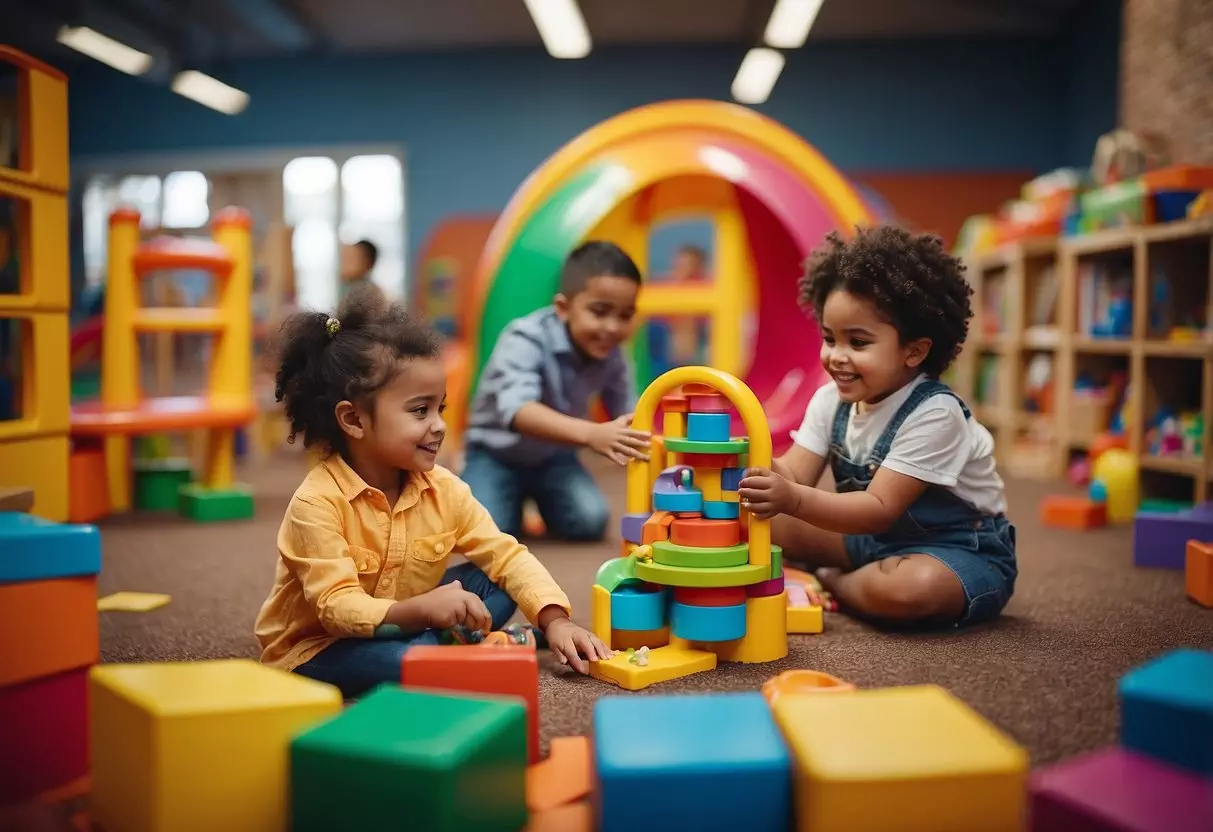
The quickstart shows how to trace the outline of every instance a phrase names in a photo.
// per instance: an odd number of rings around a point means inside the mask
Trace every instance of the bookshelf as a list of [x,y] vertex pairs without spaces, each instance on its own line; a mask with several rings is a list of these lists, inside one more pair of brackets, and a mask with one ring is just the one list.
[[[1167,224],[1112,230],[1072,238],[1025,240],[966,260],[974,293],[974,316],[967,345],[958,360],[953,379],[957,389],[995,436],[999,465],[1011,476],[1050,478],[1061,477],[1069,465],[1115,417],[1122,421],[1129,450],[1140,459],[1142,497],[1205,502],[1213,474],[1210,425],[1213,403],[1213,216]],[[1152,427],[1164,410],[1176,418],[1169,436],[1163,441]],[[1049,302],[1049,283],[1056,282],[1055,301]],[[1040,355],[1050,359],[1051,372],[1046,375]]]

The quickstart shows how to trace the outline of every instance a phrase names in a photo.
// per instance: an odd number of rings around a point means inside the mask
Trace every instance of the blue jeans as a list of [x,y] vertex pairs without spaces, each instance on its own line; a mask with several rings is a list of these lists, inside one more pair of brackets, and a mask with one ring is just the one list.
[[518,537],[522,530],[522,505],[527,496],[534,499],[550,534],[569,541],[597,541],[603,539],[611,515],[606,499],[589,473],[572,452],[557,454],[533,467],[507,465],[482,448],[471,445],[467,451],[462,477],[502,531]]
[[[346,699],[361,696],[383,682],[399,683],[402,675],[401,660],[410,647],[421,644],[439,645],[440,631],[430,629],[400,637],[367,639],[353,638],[340,639],[294,670],[301,675],[337,686]],[[441,584],[459,580],[464,589],[480,597],[485,603],[492,617],[492,628],[498,630],[505,626],[516,610],[516,603],[507,593],[492,582],[485,573],[471,563],[464,563],[446,570]]]

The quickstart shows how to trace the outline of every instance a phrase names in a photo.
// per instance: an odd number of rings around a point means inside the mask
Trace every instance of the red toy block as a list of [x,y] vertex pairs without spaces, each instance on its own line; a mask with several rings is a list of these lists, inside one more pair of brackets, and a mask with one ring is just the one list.
[[1203,606],[1213,608],[1213,543],[1191,540],[1186,543],[1185,577],[1186,595]]
[[0,689],[0,737],[4,737],[0,763],[0,805],[24,801],[60,788],[88,774],[88,667],[83,667]]
[[518,696],[524,701],[527,711],[529,761],[537,762],[539,758],[538,672],[537,657],[535,651],[506,647],[475,645],[420,645],[408,649],[402,661],[402,684],[406,687],[427,688],[470,693]]
[[684,465],[694,468],[717,468],[721,469],[738,467],[739,459],[738,455],[719,454],[678,453],[677,458],[677,464]]
[[1107,524],[1106,504],[1079,497],[1050,496],[1042,500],[1040,508],[1041,522],[1047,526],[1083,531],[1102,526]]

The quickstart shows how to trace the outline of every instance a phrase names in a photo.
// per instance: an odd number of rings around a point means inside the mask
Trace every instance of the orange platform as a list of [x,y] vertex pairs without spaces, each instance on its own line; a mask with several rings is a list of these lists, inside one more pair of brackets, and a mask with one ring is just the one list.
[[[96,584],[96,576],[89,576],[0,584],[0,657],[0,687],[19,683],[97,663],[99,659],[99,643]],[[31,638],[31,631],[37,631],[37,638]]]
[[133,407],[107,406],[96,400],[73,405],[71,412],[71,431],[73,435],[123,435],[205,428],[235,428],[251,423],[256,417],[256,406],[248,403],[227,403],[197,396],[146,398]]

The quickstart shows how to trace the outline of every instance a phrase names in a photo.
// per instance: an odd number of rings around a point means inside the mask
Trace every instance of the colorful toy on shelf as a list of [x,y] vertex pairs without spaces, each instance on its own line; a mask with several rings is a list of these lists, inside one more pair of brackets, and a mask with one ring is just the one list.
[[[17,512],[0,512],[0,657],[0,736],[4,737],[0,757],[0,806],[37,797],[73,796],[80,791],[79,783],[88,773],[88,735],[87,674],[99,658],[96,577],[101,568],[100,534],[96,527],[59,524],[33,515]],[[42,620],[53,610],[53,624],[31,627],[31,622]]]
[[1183,511],[1138,511],[1133,521],[1133,540],[1134,564],[1138,566],[1179,570],[1185,569],[1186,547],[1188,541],[1213,541],[1213,501]]
[[[246,210],[229,208],[214,215],[214,240],[161,239],[140,245],[140,215],[132,209],[120,209],[111,214],[102,356],[101,399],[72,405],[71,432],[75,443],[73,453],[84,453],[101,446],[104,450],[111,512],[124,512],[132,507],[131,437],[170,431],[206,429],[210,440],[201,481],[179,486],[178,507],[181,514],[197,521],[251,518],[254,505],[250,489],[234,481],[236,430],[255,419],[252,384],[250,293],[251,289],[251,218]],[[215,334],[207,393],[201,396],[144,398],[138,376],[138,332],[182,332]],[[212,308],[148,308],[139,306],[139,282],[150,273],[176,269],[196,269],[214,275],[219,302]],[[72,482],[72,490],[98,488],[99,482]]]
[[[821,632],[821,606],[811,606],[803,588],[794,606],[785,579],[780,548],[770,543],[770,523],[741,511],[737,492],[745,465],[769,466],[772,453],[768,426],[757,398],[737,377],[706,367],[681,367],[663,374],[642,394],[632,421],[635,428],[648,431],[660,404],[666,435],[654,439],[648,462],[631,461],[627,474],[627,513],[622,521],[624,553],[600,567],[591,596],[592,629],[611,649],[623,651],[609,660],[591,663],[591,675],[631,690],[716,667],[717,661],[766,662],[785,657],[790,621],[795,617],[796,631]],[[749,437],[729,436],[731,404],[740,414]],[[665,395],[680,387],[678,395]]]
[[1107,508],[1107,522],[1113,524],[1127,523],[1132,521],[1140,503],[1140,492],[1138,462],[1134,454],[1125,449],[1112,448],[1105,451],[1093,462],[1091,489],[1102,489]]
[[[7,215],[8,249],[17,254],[1,279],[16,276],[16,286],[0,286],[0,382],[7,418],[0,419],[0,488],[26,486],[34,489],[34,514],[60,523],[69,520],[69,428],[70,379],[69,364],[69,245],[68,92],[66,75],[11,47],[0,45],[0,56],[11,84],[4,96],[20,103],[5,129],[19,139],[19,168],[0,167],[0,211]],[[13,353],[7,349],[13,340],[20,346]]]

